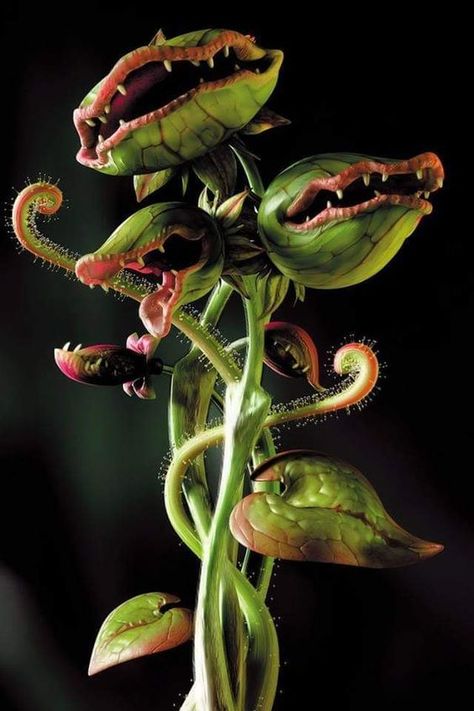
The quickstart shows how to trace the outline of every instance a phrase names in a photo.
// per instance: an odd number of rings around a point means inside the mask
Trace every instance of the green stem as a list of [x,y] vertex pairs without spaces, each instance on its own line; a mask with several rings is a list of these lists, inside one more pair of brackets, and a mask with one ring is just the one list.
[[221,583],[228,564],[227,552],[230,535],[228,523],[231,512],[238,499],[245,467],[257,440],[270,403],[270,398],[260,385],[263,364],[264,324],[259,315],[263,309],[259,293],[255,288],[250,299],[245,300],[249,345],[243,374],[240,381],[227,387],[225,407],[225,435],[223,467],[218,497],[208,538],[205,544],[196,615],[195,647],[196,651],[195,664],[197,682],[200,692],[203,711],[233,711],[235,707],[231,686],[221,618],[216,612],[220,604],[219,596]]
[[230,383],[238,381],[240,376],[240,368],[232,356],[211,332],[207,322],[201,323],[184,310],[181,309],[176,311],[173,317],[173,324],[187,336],[192,341],[193,345],[200,349],[208,359],[226,383]]
[[236,155],[246,175],[250,187],[253,193],[261,198],[264,194],[265,190],[259,171],[254,158],[248,153],[243,151],[237,147],[235,147],[231,144],[230,146]]
[[[216,370],[203,360],[201,348],[194,344],[189,353],[176,364],[172,381],[170,414],[170,430],[171,440],[174,446],[185,436],[204,430],[208,418],[210,403],[213,399],[222,412],[223,406],[222,398],[215,390]],[[228,575],[222,579],[220,595],[222,602],[221,609],[217,611],[220,617],[225,634],[226,653],[230,662],[232,690],[238,709],[243,707],[245,688],[245,662],[247,643],[244,621],[235,587]],[[207,480],[205,463],[203,455],[199,455],[191,464],[186,477],[182,483],[182,490],[201,541],[205,540],[211,524],[212,506]],[[214,290],[200,321],[198,334],[202,334],[202,328],[206,329],[207,335],[211,334],[219,319],[232,291],[231,287],[222,281]],[[228,554],[231,561],[236,562],[238,557],[238,542],[232,538],[228,545]],[[195,707],[194,695],[197,691],[193,686],[193,692],[185,706]]]

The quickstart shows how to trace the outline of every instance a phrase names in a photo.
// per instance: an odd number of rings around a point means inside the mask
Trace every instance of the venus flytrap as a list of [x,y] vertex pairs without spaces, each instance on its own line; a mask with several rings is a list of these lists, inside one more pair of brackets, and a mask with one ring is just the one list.
[[[279,651],[275,626],[266,602],[275,558],[382,568],[410,564],[440,553],[442,545],[425,541],[401,529],[385,510],[376,492],[358,470],[334,457],[305,449],[277,453],[271,429],[292,422],[316,421],[332,412],[346,411],[367,401],[376,386],[380,365],[368,344],[351,342],[336,351],[333,366],[340,379],[336,386],[326,387],[312,335],[296,324],[275,320],[273,315],[291,288],[302,302],[307,288],[342,288],[369,278],[389,262],[424,215],[431,213],[430,194],[443,186],[444,172],[438,157],[429,152],[405,161],[336,153],[309,157],[285,169],[265,190],[253,155],[244,145],[241,137],[289,123],[263,106],[273,91],[283,56],[278,50],[262,50],[252,38],[230,30],[203,30],[168,40],[159,31],[150,44],[126,55],[88,94],[74,116],[81,143],[78,162],[106,173],[133,176],[137,201],[145,200],[180,173],[185,194],[192,173],[205,185],[196,206],[184,201],[148,204],[125,220],[95,252],[81,256],[40,235],[35,217],[57,213],[63,197],[58,187],[43,181],[27,186],[15,199],[12,218],[14,232],[23,248],[76,276],[82,284],[124,294],[139,303],[138,313],[147,333],[130,335],[125,346],[106,344],[55,350],[56,361],[62,372],[74,381],[97,386],[122,385],[126,393],[146,400],[156,396],[153,379],[162,374],[170,375],[169,428],[172,457],[165,479],[165,507],[171,526],[202,563],[194,614],[171,593],[141,593],[113,610],[100,629],[89,666],[91,674],[127,660],[167,649],[194,637],[194,682],[181,711],[272,711],[278,683]],[[288,403],[274,402],[261,384],[264,365],[287,378],[305,379],[310,395]],[[217,329],[231,297],[240,299],[246,319],[246,333],[231,345],[224,341]],[[189,352],[174,364],[164,364],[159,356],[160,341],[174,326],[192,342]],[[221,446],[223,455],[216,497],[211,495],[205,452]],[[186,305],[208,294],[208,303],[198,317]],[[223,422],[211,425],[212,407],[218,406]],[[246,184],[238,191],[240,165]]]

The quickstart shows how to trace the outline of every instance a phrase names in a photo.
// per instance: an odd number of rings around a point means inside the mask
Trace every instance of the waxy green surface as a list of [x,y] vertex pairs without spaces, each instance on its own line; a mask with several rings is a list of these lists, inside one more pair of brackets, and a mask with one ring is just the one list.
[[250,494],[234,508],[230,523],[232,533],[240,543],[261,554],[288,560],[326,562],[374,568],[396,567],[411,564],[439,553],[444,546],[422,540],[404,530],[389,516],[373,487],[357,469],[340,460],[313,452],[296,450],[277,455],[260,466],[254,477],[256,481],[280,480],[286,487],[281,495],[262,492]]
[[311,288],[330,289],[350,286],[366,280],[382,269],[397,253],[407,238],[413,233],[423,215],[421,211],[400,205],[382,206],[343,220],[334,220],[308,231],[296,231],[288,225],[287,210],[297,196],[312,179],[334,176],[363,159],[381,160],[385,163],[397,163],[391,159],[376,159],[355,154],[338,153],[308,157],[292,165],[277,176],[265,192],[259,211],[258,219],[261,238],[268,251],[268,255],[278,269],[296,282]]
[[89,669],[89,675],[95,674],[107,668],[132,659],[159,652],[178,646],[191,638],[193,629],[193,617],[191,612],[184,608],[175,607],[162,611],[163,606],[178,603],[179,597],[165,593],[150,593],[139,595],[123,603],[112,611],[101,626],[93,648]]

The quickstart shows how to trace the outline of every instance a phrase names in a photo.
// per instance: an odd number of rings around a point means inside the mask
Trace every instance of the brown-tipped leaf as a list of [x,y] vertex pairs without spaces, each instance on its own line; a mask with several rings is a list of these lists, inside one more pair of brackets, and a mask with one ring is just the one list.
[[243,133],[249,135],[255,135],[271,129],[291,124],[291,121],[271,110],[265,107],[258,112],[258,113],[242,130]]

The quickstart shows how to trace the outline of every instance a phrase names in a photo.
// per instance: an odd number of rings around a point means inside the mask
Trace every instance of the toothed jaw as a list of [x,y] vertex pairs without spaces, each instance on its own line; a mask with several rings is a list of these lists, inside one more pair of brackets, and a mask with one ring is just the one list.
[[[180,298],[185,278],[190,269],[161,271],[158,267],[147,267],[142,256],[128,260],[124,256],[114,255],[109,255],[110,259],[98,259],[93,255],[87,255],[77,262],[76,274],[82,282],[92,288],[98,284],[107,292],[110,283],[114,276],[125,267],[138,275],[151,275],[162,280],[154,290],[141,302],[139,313],[148,331],[155,336],[164,338],[170,331],[173,311]],[[153,285],[150,281],[150,289],[153,289]]]
[[187,239],[171,230],[167,236],[136,249],[119,254],[106,254],[95,253],[83,256],[76,264],[76,275],[81,282],[92,288],[99,284],[105,291],[114,286],[114,277],[124,269],[131,272],[135,278],[146,280],[151,292],[141,303],[139,313],[148,331],[154,336],[163,337],[168,334],[171,326],[173,312],[180,300],[187,276],[192,272],[199,270],[208,259],[210,246],[207,239],[203,239],[204,235]]
[[79,344],[71,351],[69,342],[61,348],[55,348],[54,353],[55,361],[61,372],[69,378],[80,383],[92,385],[107,385],[112,386],[125,383],[143,377],[147,374],[147,361],[146,356],[112,344],[105,344],[83,347]]
[[[349,219],[365,212],[370,212],[382,207],[403,206],[419,211],[421,217],[432,212],[432,206],[428,199],[431,193],[443,187],[444,171],[440,159],[434,153],[425,153],[406,161],[377,162],[371,159],[358,161],[346,169],[335,175],[320,177],[311,180],[299,193],[287,209],[286,214],[285,226],[295,231],[304,232],[313,230],[327,223]],[[324,166],[324,156],[319,162]]]
[[[268,75],[277,73],[282,60],[281,52],[263,50],[255,45],[252,40],[236,32],[224,31],[210,42],[201,46],[188,47],[167,45],[142,47],[128,54],[119,61],[110,73],[99,85],[91,101],[87,98],[74,113],[74,122],[81,141],[81,148],[76,157],[81,164],[101,170],[123,172],[114,162],[113,150],[137,130],[160,121],[201,93],[216,90],[244,80],[257,90],[268,82]],[[231,121],[228,127],[225,120],[231,111],[228,106],[221,119],[230,131],[240,127]]]

